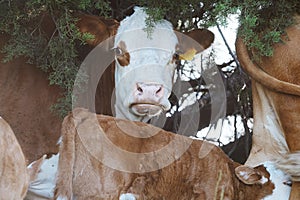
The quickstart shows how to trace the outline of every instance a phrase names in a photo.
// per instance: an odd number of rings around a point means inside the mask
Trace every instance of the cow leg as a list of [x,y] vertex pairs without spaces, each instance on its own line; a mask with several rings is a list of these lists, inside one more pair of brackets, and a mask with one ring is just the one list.
[[73,170],[75,159],[75,138],[76,130],[73,117],[69,115],[64,119],[62,127],[62,142],[60,146],[60,154],[58,166],[57,177],[56,186],[55,188],[54,199],[72,199],[73,194],[72,187]]
[[295,182],[297,181],[293,181],[292,184],[291,192],[290,195],[289,200],[299,200],[300,198],[300,183],[299,181]]
[[299,200],[300,198],[300,182],[293,182],[291,193],[289,199],[290,200]]
[[299,152],[287,154],[287,155],[282,158],[284,159],[278,160],[276,164],[279,169],[290,175],[293,181],[290,196],[290,200],[296,200],[300,199],[300,150]]
[[290,151],[290,153],[286,155],[282,161],[278,161],[279,163],[278,167],[284,171],[292,177],[293,183],[291,191],[290,200],[300,199],[300,150],[299,135],[300,125],[299,121],[300,101],[300,97],[286,95],[280,94],[275,94],[276,110],[278,114],[281,125],[285,134],[286,141]]

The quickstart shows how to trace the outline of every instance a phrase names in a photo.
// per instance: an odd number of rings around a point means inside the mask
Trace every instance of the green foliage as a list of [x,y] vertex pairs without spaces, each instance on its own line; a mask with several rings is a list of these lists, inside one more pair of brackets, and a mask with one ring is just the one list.
[[258,53],[257,57],[264,56],[273,56],[273,44],[281,41],[281,35],[284,34],[284,29],[293,23],[293,16],[300,13],[300,1],[290,0],[222,0],[218,1],[210,0],[204,0],[200,2],[196,0],[187,0],[177,1],[167,0],[163,1],[155,0],[151,1],[141,0],[140,3],[148,8],[147,10],[150,17],[148,21],[150,29],[156,21],[165,17],[175,25],[179,25],[178,29],[183,31],[195,28],[212,26],[218,24],[225,25],[227,24],[226,19],[230,14],[240,14],[240,28],[239,35],[243,38],[249,49],[252,48],[256,49]]
[[151,33],[153,32],[153,28],[155,24],[155,23],[164,18],[164,15],[166,11],[164,10],[166,9],[160,8],[146,8],[146,11],[150,17],[149,16],[146,20],[146,27],[145,31],[146,31],[149,37],[151,37]]
[[238,7],[232,7],[232,1],[228,0],[205,0],[201,1],[197,0],[185,0],[177,1],[167,0],[163,1],[157,0],[148,1],[144,0],[140,0],[139,4],[145,7],[147,7],[147,11],[150,16],[149,21],[155,22],[160,19],[165,18],[170,21],[171,21],[174,26],[178,25],[177,29],[185,31],[195,28],[202,27],[207,27],[221,23],[226,22],[226,18],[229,14],[236,13]]
[[239,6],[241,11],[240,22],[240,30],[239,34],[244,40],[249,49],[252,48],[256,49],[258,53],[257,57],[264,56],[273,56],[273,44],[282,41],[281,36],[284,32],[284,29],[294,23],[293,18],[294,14],[299,14],[300,10],[300,1],[288,0],[261,0],[259,1],[246,0],[242,1],[239,1]]

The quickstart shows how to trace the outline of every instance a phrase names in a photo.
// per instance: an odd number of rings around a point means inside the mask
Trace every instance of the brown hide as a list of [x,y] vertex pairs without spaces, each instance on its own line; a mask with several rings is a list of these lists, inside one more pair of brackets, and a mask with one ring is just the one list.
[[[56,86],[49,86],[48,75],[40,70],[37,66],[26,63],[27,59],[23,57],[19,57],[7,63],[0,62],[0,113],[8,122],[13,128],[16,136],[24,152],[25,156],[29,163],[39,158],[46,153],[58,153],[58,147],[56,144],[60,135],[60,129],[62,120],[57,115],[50,111],[50,107],[57,102],[63,91]],[[78,23],[79,29],[84,32],[88,31],[92,34],[97,34],[94,41],[88,41],[91,45],[95,45],[112,35],[118,25],[117,21],[105,19],[100,20],[97,16],[80,15],[80,20]],[[110,107],[110,97],[106,98],[105,94],[111,94],[113,89],[112,68],[108,68],[106,72],[102,77],[96,98],[97,112],[105,114],[111,114]],[[49,16],[45,15],[43,20],[48,26],[41,25],[50,37],[54,31],[54,26]],[[9,37],[2,34],[0,36],[0,47],[1,49]],[[0,61],[5,56],[0,53]],[[95,98],[95,95],[90,98]]]
[[0,176],[0,199],[23,199],[26,193],[29,181],[29,177],[27,173],[25,157],[24,156],[20,146],[10,126],[6,123],[4,119],[0,117]]
[[[278,123],[277,131],[283,134],[288,147],[287,151],[294,153],[300,151],[300,63],[300,16],[295,16],[296,24],[286,29],[286,36],[281,37],[284,42],[274,45],[274,55],[271,57],[262,57],[260,61],[256,63],[251,60],[246,48],[241,39],[237,39],[236,45],[238,58],[242,66],[245,70],[252,78],[254,113],[253,145],[252,150],[248,161],[253,163],[258,160],[265,159],[267,154],[269,158],[285,159],[280,154],[284,153],[284,148],[282,144],[276,144],[277,141],[272,137],[274,131],[269,130],[265,123],[266,115],[272,115]],[[290,199],[299,199],[300,196],[299,183],[294,183],[293,185]],[[295,169],[295,174],[290,174],[299,177],[299,169]],[[300,166],[300,162],[295,165],[291,164],[291,168]],[[263,151],[265,154],[259,156]]]
[[[14,130],[16,136],[22,148],[26,158],[30,162],[39,158],[45,153],[57,152],[58,148],[56,144],[60,135],[60,129],[62,120],[60,119],[50,111],[50,107],[55,103],[59,96],[61,91],[58,87],[53,86],[49,86],[49,82],[46,73],[43,72],[34,65],[26,64],[27,58],[21,57],[7,63],[0,63],[0,113],[8,122]],[[7,39],[4,35],[0,35],[0,47],[2,47]],[[0,59],[1,61],[4,55],[0,53]]]
[[95,37],[91,40],[87,41],[87,43],[93,46],[96,46],[103,41],[110,37],[115,35],[118,27],[119,27],[119,22],[113,19],[108,19],[101,17],[90,15],[78,15],[79,19],[77,23],[77,27],[78,26],[81,33],[88,33],[93,35]]
[[[85,95],[83,94],[80,96],[87,99],[79,100],[85,104],[81,105],[99,114],[113,115],[113,103],[112,99],[114,99],[113,93],[114,87],[114,63],[112,63],[105,69],[103,69],[99,65],[102,61],[103,56],[108,52],[101,52],[103,48],[96,48],[90,53],[91,47],[93,48],[105,40],[115,35],[120,23],[113,19],[109,19],[101,17],[89,15],[81,15],[77,16],[81,19],[76,23],[81,33],[89,33],[93,35],[95,39],[87,41],[89,45],[89,51],[81,52],[84,56],[87,52],[91,55],[86,57],[87,59],[86,63],[90,66],[87,71],[89,77],[88,88]],[[110,51],[113,46],[113,40],[111,39],[107,42],[108,46],[105,46],[105,51]],[[108,55],[112,56],[112,53],[108,53]],[[97,83],[98,80],[98,86],[93,83]],[[101,74],[102,70],[105,71]]]
[[[249,168],[244,166],[238,169],[239,165],[228,158],[221,149],[209,143],[198,140],[193,140],[184,136],[176,135],[145,123],[122,120],[107,116],[93,114],[81,109],[75,109],[72,114],[66,117],[62,126],[62,144],[60,148],[60,156],[56,187],[55,198],[62,197],[69,199],[73,196],[77,199],[118,199],[122,193],[133,193],[137,199],[197,199],[201,200],[224,199],[247,199],[251,200],[260,199],[265,196],[272,193],[274,186],[272,182],[268,181],[269,175],[265,168],[261,166],[255,169],[250,169],[249,179],[244,181],[250,185],[243,184],[235,175],[235,169],[241,180]],[[113,161],[113,166],[123,169],[141,169],[146,171],[134,173],[119,171],[102,164],[103,160]],[[163,154],[153,154],[152,159],[143,155],[163,148],[174,141],[176,136],[178,140],[174,147],[163,150]],[[142,155],[142,161],[126,155],[115,153],[116,148]],[[164,167],[159,167],[168,159],[175,159],[171,164]],[[190,144],[181,156],[175,155],[183,149],[186,144]],[[146,170],[150,165],[157,166],[154,171]],[[106,137],[111,143],[107,146],[102,142]],[[264,184],[260,182],[263,176],[267,180]],[[138,134],[134,137],[127,134]],[[111,152],[113,156],[106,154]]]

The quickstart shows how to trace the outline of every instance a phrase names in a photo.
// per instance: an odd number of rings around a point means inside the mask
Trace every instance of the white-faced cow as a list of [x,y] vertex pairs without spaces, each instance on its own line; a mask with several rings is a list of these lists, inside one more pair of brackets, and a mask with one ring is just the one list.
[[[214,39],[214,35],[210,32],[206,30],[195,30],[188,33],[188,39],[183,42],[184,38],[179,34],[179,39],[173,29],[172,24],[165,20],[158,21],[150,32],[145,31],[146,27],[146,21],[147,16],[143,8],[135,8],[135,12],[131,16],[126,18],[121,22],[115,37],[114,46],[116,50],[115,75],[116,99],[115,107],[116,113],[116,117],[139,121],[147,121],[152,117],[158,115],[163,111],[169,110],[171,105],[168,99],[172,91],[173,77],[176,65],[176,54],[179,52],[184,53],[189,50],[194,49],[199,52],[210,46]],[[187,43],[191,43],[192,35],[196,44],[187,47]]]
[[237,39],[236,45],[238,58],[242,66],[252,79],[252,84],[254,113],[253,144],[251,152],[246,164],[256,166],[267,161],[273,162],[277,167],[291,176],[293,183],[290,196],[290,200],[300,199],[300,114],[300,45],[300,16],[295,17],[296,24],[286,29],[286,36],[282,37],[283,42],[274,45],[274,53],[272,57],[263,57],[257,62],[251,60],[247,49],[241,38]]
[[242,200],[246,199],[253,200],[261,199],[272,193],[274,186],[270,180],[269,174],[263,166],[252,168],[241,165],[232,161],[219,147],[204,141],[196,140],[169,132],[142,122],[135,122],[92,113],[84,109],[75,109],[64,121],[62,127],[62,143],[60,150],[59,166],[55,194],[55,199],[103,199],[107,200],[144,199],[187,199],[210,200],[217,199],[232,200],[237,199]]

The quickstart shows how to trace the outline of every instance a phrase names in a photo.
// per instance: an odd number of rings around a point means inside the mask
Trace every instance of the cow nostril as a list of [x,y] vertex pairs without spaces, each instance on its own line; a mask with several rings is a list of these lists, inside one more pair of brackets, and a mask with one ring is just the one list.
[[137,89],[138,92],[142,93],[143,91],[143,89],[142,88],[138,86]]
[[158,94],[162,91],[162,87],[158,87],[160,88],[156,91],[156,94]]
[[164,94],[164,89],[161,85],[156,91],[156,94],[155,95],[160,98],[162,98]]

